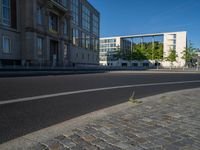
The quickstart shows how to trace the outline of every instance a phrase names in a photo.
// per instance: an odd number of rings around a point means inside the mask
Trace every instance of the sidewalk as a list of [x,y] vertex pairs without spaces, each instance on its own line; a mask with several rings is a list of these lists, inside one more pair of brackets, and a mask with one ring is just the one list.
[[136,104],[129,102],[108,108],[82,116],[62,123],[25,136],[1,145],[0,146],[0,150],[28,150],[26,149],[35,150],[66,150],[70,149],[75,150],[79,150],[83,149],[90,150],[102,149],[109,150],[165,150],[200,150],[200,88],[198,89],[194,89],[168,93],[151,97],[140,99],[141,103]]

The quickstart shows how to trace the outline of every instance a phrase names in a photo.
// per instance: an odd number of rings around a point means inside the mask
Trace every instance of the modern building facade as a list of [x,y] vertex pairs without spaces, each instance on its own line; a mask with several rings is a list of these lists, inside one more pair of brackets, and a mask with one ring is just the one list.
[[131,51],[131,42],[127,40],[120,37],[110,37],[106,38],[101,38],[100,41],[100,64],[106,66],[106,65],[110,66],[111,65],[112,67],[112,62],[118,60],[118,56],[120,53],[127,54]]
[[100,28],[99,24],[100,20],[100,13],[86,0],[30,0],[0,0],[0,61],[1,65],[22,65],[43,65],[48,66],[93,65],[99,65],[99,32]]
[[[152,67],[156,65],[159,65],[163,67],[169,67],[171,66],[171,62],[167,61],[166,60],[165,58],[170,54],[170,50],[175,50],[177,55],[176,61],[173,64],[174,67],[182,67],[185,65],[185,61],[183,58],[183,52],[184,50],[187,46],[187,32],[183,31],[184,32],[174,32],[164,33],[146,34],[136,35],[124,36],[105,38],[101,38],[100,41],[100,64],[104,66],[122,66],[143,67]],[[124,49],[123,50],[123,45],[124,45],[122,41],[128,41],[128,51],[131,55],[132,58],[129,58],[129,62],[127,59],[119,59],[114,56],[116,55],[113,55],[114,59],[110,60],[108,56],[110,55],[109,52],[110,48],[112,48],[110,42],[114,39],[119,39],[115,41],[118,41],[117,45],[123,53]],[[135,53],[139,48],[142,52],[143,58],[141,55],[141,59],[138,59],[138,57],[134,56]],[[106,44],[105,43],[105,39],[109,39]],[[125,47],[125,51],[127,50]]]

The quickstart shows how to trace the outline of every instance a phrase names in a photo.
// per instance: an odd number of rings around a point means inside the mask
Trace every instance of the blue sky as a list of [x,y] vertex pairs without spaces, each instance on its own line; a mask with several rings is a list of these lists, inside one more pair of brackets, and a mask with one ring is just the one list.
[[96,7],[101,14],[101,37],[115,36],[122,35],[128,35],[146,33],[165,32],[184,31],[188,31],[188,40],[191,40],[194,44],[194,46],[200,48],[200,0],[87,0]]

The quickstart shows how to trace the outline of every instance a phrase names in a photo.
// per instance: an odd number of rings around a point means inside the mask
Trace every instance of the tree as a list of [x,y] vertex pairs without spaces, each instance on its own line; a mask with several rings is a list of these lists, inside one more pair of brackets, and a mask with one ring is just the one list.
[[172,69],[174,61],[175,63],[178,56],[175,49],[170,48],[169,53],[170,54],[166,57],[166,61],[168,61],[171,63],[170,67],[170,71]]
[[148,59],[147,58],[145,52],[145,44],[140,45],[142,44],[140,43],[138,44],[133,44],[133,47],[131,55],[132,55],[131,58],[133,60],[138,60],[139,61]]
[[187,68],[192,61],[192,57],[196,55],[195,52],[195,48],[194,48],[192,43],[190,42],[189,41],[189,46],[188,47],[184,47],[186,48],[184,49],[182,59],[184,59],[186,63],[185,65]]
[[132,57],[130,57],[134,60],[163,60],[163,43],[157,42],[151,43],[153,42],[145,42],[141,44],[141,43],[136,44],[136,43],[133,44],[132,55]]
[[123,54],[119,46],[118,48],[117,46],[116,57],[118,60],[122,58],[123,56]]
[[128,53],[123,53],[122,50],[121,52],[119,47],[117,50],[117,51],[116,55],[118,59],[121,58],[125,59],[126,60],[139,60],[137,61],[146,60],[163,60],[163,43],[157,41],[153,43],[151,42],[135,43],[133,43],[131,51]]
[[156,60],[163,60],[163,53],[164,55],[163,48],[163,43],[157,42],[155,42],[154,46],[155,44],[154,48],[155,46],[153,53],[153,59]]

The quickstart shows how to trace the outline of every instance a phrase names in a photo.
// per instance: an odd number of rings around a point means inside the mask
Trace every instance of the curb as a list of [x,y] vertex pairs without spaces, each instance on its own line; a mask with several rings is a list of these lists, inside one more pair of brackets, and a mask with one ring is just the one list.
[[153,70],[149,70],[143,71],[145,70],[138,71],[134,70],[130,71],[123,70],[125,71],[115,71],[105,70],[87,71],[80,71],[76,70],[78,71],[17,71],[13,72],[12,70],[11,72],[5,71],[7,72],[0,71],[0,78],[13,77],[23,77],[38,76],[42,76],[65,75],[69,75],[84,74],[88,74],[105,73],[133,73],[138,74],[142,73],[149,74],[200,74],[200,71],[171,71]]

